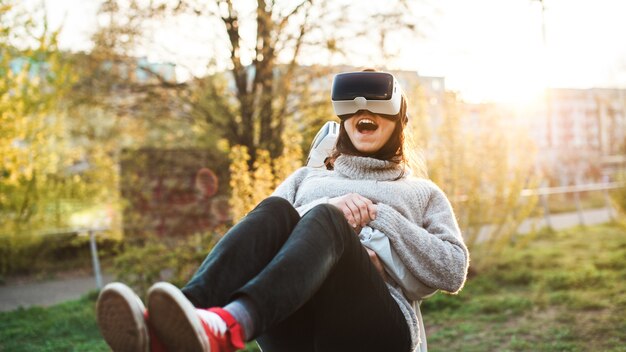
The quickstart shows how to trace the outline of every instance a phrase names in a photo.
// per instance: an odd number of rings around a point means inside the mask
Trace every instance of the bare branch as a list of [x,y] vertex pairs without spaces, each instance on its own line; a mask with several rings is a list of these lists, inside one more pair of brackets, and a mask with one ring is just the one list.
[[306,0],[304,1],[303,1],[294,8],[289,14],[285,15],[277,27],[277,31],[280,32],[282,31],[292,16],[298,12],[304,5],[308,4],[312,4],[312,0]]
[[175,88],[177,89],[187,87],[187,83],[183,82],[179,83],[173,82],[169,80],[159,73],[150,69],[150,68],[140,66],[140,67],[137,68],[146,73],[152,77],[155,78],[159,81],[159,86],[166,88]]
[[299,54],[307,26],[310,12],[310,8],[305,11],[305,17],[300,27],[299,37],[297,37],[293,55],[288,66],[287,72],[285,74],[282,79],[282,85],[283,91],[281,95],[281,100],[280,109],[278,109],[277,119],[282,122],[281,116],[284,116],[287,106],[288,97],[290,90],[290,83],[292,80],[293,74],[296,67],[298,54]]

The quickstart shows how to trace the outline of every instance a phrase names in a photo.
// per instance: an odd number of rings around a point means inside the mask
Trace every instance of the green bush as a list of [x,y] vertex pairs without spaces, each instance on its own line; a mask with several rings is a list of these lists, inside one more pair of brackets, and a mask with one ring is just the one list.
[[[91,257],[89,237],[75,232],[69,232],[55,235],[5,234],[0,235],[0,276],[8,276],[36,274],[44,275],[50,272],[80,267],[89,267],[91,263]],[[100,258],[110,257],[117,252],[119,241],[105,234],[101,234],[97,238],[98,254]]]
[[216,233],[206,233],[180,238],[164,238],[150,237],[135,243],[126,243],[121,254],[114,261],[114,271],[117,279],[132,287],[140,296],[144,296],[148,288],[154,283],[160,281],[167,281],[181,288],[188,281],[221,236]]

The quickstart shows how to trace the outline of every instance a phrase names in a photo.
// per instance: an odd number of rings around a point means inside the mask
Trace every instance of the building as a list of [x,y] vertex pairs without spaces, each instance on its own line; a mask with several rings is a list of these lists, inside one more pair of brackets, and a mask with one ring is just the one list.
[[626,164],[626,89],[549,89],[544,104],[536,110],[528,120],[529,130],[540,151],[538,164],[547,174],[555,176],[559,185],[564,185],[596,181],[612,175]]

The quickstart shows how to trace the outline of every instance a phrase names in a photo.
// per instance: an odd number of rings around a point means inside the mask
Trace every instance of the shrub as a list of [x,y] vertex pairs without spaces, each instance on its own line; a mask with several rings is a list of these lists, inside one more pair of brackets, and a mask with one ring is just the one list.
[[[450,93],[445,96],[445,114],[433,133],[427,133],[428,119],[417,114],[417,118],[412,119],[413,131],[421,147],[425,149],[430,178],[446,192],[454,209],[466,243],[472,253],[481,246],[481,256],[472,256],[472,265],[478,270],[490,266],[501,254],[504,248],[514,241],[518,227],[532,212],[538,200],[536,196],[522,197],[522,190],[526,188],[535,188],[540,181],[534,170],[533,157],[536,152],[532,142],[522,130],[511,130],[506,112],[488,104],[484,104],[476,107],[476,113],[468,114],[461,100],[454,94]],[[517,242],[521,248],[531,238],[527,236]],[[468,120],[469,116],[481,119],[479,125],[472,120]]]
[[[0,235],[0,276],[26,275],[35,273],[42,274],[52,271],[80,267],[89,267],[91,263],[91,257],[89,237],[75,232],[70,232],[51,235],[8,234]],[[98,256],[108,258],[118,250],[119,241],[107,234],[97,236]]]
[[117,279],[127,284],[137,291],[142,297],[153,283],[160,281],[168,281],[177,286],[181,287],[188,281],[221,236],[213,233],[199,234],[182,238],[165,238],[149,237],[137,243],[126,243],[122,253],[114,261],[114,270]]
[[302,152],[299,146],[299,141],[297,137],[287,135],[283,154],[279,157],[272,160],[268,151],[264,150],[257,150],[257,157],[252,167],[249,167],[250,153],[246,147],[239,145],[232,147],[230,155],[231,163],[229,169],[231,174],[230,183],[232,192],[229,200],[233,220],[237,221],[242,218],[259,203],[273,192],[276,187],[302,164]]

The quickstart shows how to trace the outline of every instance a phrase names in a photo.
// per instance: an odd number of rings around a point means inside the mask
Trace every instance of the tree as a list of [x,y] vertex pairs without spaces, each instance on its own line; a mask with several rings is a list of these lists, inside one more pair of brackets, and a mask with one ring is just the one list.
[[[28,13],[11,1],[0,1],[0,79],[0,153],[2,160],[0,176],[0,209],[4,215],[0,219],[0,229],[19,227],[28,222],[39,209],[37,200],[44,197],[42,190],[45,180],[58,173],[61,165],[72,160],[71,155],[66,159],[60,158],[64,153],[62,142],[63,116],[51,114],[57,107],[57,98],[63,95],[70,76],[66,66],[61,62],[56,43],[58,31],[50,31],[45,21],[38,22],[38,17],[43,15]],[[38,27],[36,23],[45,23]]]
[[74,146],[68,132],[70,123],[63,102],[74,77],[57,46],[58,29],[49,29],[44,12],[27,10],[20,2],[0,0],[0,261],[0,274],[35,266],[36,256],[42,254],[37,244],[43,241],[41,234],[51,230],[66,228],[68,220],[67,211],[76,210],[76,203],[96,197],[103,186],[97,179],[94,183],[85,182],[85,178],[94,176],[87,171],[81,172],[81,149]]
[[445,104],[446,110],[445,119],[435,133],[441,139],[430,145],[428,161],[431,177],[447,193],[456,212],[467,245],[472,249],[480,248],[486,251],[477,256],[475,264],[484,265],[497,256],[501,249],[510,243],[520,223],[527,218],[536,205],[536,198],[522,199],[521,192],[524,188],[534,188],[539,182],[533,174],[533,145],[527,134],[505,124],[506,112],[489,105],[474,106],[473,109],[478,111],[479,120],[467,121],[470,116],[463,110],[465,105],[452,93],[447,95]]
[[[108,47],[120,57],[135,57],[151,45],[146,43],[158,24],[163,26],[177,18],[184,18],[186,22],[206,22],[211,24],[209,40],[226,45],[211,44],[208,40],[199,45],[213,49],[214,53],[206,64],[211,75],[184,83],[167,82],[158,72],[145,68],[164,88],[176,90],[180,103],[191,107],[186,115],[192,124],[205,126],[207,130],[216,130],[232,145],[244,145],[250,153],[249,167],[253,167],[258,150],[267,150],[274,159],[283,153],[283,135],[286,120],[299,117],[301,95],[315,79],[327,75],[329,71],[303,65],[302,53],[328,59],[326,63],[333,63],[334,55],[347,52],[345,43],[354,41],[355,37],[379,37],[378,44],[369,51],[386,50],[385,43],[390,33],[405,30],[417,32],[413,5],[407,0],[397,0],[387,4],[374,16],[367,16],[355,3],[305,0],[296,2],[263,0],[234,2],[230,0],[198,1],[191,0],[169,1],[153,1],[146,4],[135,1],[126,2],[127,6],[116,0],[108,0],[103,3],[100,14],[105,24],[95,36],[96,47]],[[230,78],[220,74],[224,69],[228,69]],[[382,33],[370,30],[378,27]]]

